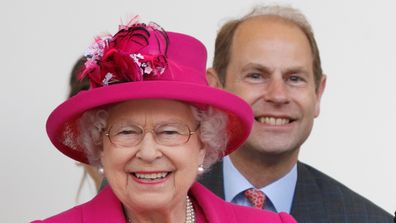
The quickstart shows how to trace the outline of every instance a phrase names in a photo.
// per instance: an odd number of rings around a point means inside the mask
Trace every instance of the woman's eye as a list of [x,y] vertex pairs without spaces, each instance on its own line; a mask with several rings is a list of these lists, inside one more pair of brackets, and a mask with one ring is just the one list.
[[177,131],[175,130],[162,130],[164,131],[160,131],[159,134],[166,135],[170,135],[181,134]]
[[133,134],[133,132],[128,130],[124,130],[119,132],[118,131],[118,135],[122,135]]
[[168,136],[184,135],[186,131],[188,135],[188,127],[183,125],[184,124],[166,124],[161,126],[160,126],[155,130],[157,134],[157,135]]
[[170,127],[172,128],[166,128],[158,129],[158,134],[167,135],[173,135],[180,134],[181,130],[180,130],[176,128]]
[[139,131],[131,129],[123,129],[125,130],[121,130],[117,131],[117,135],[136,135],[140,134]]

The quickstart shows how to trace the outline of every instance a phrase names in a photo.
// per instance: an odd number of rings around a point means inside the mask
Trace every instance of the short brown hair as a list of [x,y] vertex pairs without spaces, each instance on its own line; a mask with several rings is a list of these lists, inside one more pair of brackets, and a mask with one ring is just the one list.
[[75,95],[81,91],[82,90],[87,90],[89,87],[89,79],[87,78],[85,78],[81,80],[79,80],[78,76],[80,75],[86,61],[86,58],[84,57],[80,57],[75,63],[70,74],[69,85],[70,88],[69,91],[68,97],[71,97]]
[[268,6],[262,6],[256,7],[248,14],[238,19],[233,19],[224,24],[218,32],[215,43],[215,50],[213,62],[213,67],[219,75],[220,82],[224,85],[226,72],[231,56],[231,48],[233,39],[235,32],[239,26],[241,24],[248,19],[259,16],[275,17],[295,25],[303,31],[309,42],[313,58],[313,68],[316,90],[317,90],[323,74],[322,71],[320,56],[319,51],[311,26],[303,14],[298,10],[289,6],[272,5]]

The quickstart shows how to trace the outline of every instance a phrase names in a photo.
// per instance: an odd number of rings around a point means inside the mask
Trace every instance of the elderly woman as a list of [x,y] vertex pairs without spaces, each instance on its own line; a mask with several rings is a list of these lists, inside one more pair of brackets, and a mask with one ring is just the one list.
[[41,222],[72,223],[83,222],[87,223],[160,222],[179,223],[186,222],[213,223],[228,222],[295,222],[292,217],[284,213],[279,214],[252,208],[239,206],[226,202],[217,197],[195,181],[196,177],[220,157],[230,153],[241,145],[247,137],[251,128],[253,115],[249,106],[239,98],[219,89],[209,87],[205,78],[206,52],[205,47],[195,38],[182,34],[164,31],[157,25],[151,24],[146,25],[132,20],[129,24],[120,27],[119,32],[113,36],[98,37],[86,52],[87,60],[80,78],[88,78],[90,82],[90,89],[79,93],[56,108],[49,117],[47,123],[47,132],[53,144],[64,154],[75,160],[95,166],[105,175],[109,183],[97,196],[90,201]]

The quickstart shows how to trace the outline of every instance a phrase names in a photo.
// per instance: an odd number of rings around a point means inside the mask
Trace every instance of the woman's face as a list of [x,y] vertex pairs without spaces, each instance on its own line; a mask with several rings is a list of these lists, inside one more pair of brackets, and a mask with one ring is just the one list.
[[[200,142],[198,134],[192,134],[186,143],[171,146],[159,144],[155,141],[167,142],[169,145],[169,139],[173,139],[175,133],[173,124],[179,124],[183,126],[188,126],[191,131],[195,131],[198,125],[193,116],[190,106],[181,102],[170,100],[150,100],[130,101],[118,104],[110,109],[107,125],[112,141],[107,136],[103,135],[103,150],[101,154],[101,159],[108,181],[116,195],[127,208],[141,211],[173,207],[184,204],[186,193],[196,178],[198,166],[203,163],[205,152]],[[141,126],[146,132],[139,144],[122,147],[115,139],[124,139],[132,136],[139,135],[139,130],[134,126]]]

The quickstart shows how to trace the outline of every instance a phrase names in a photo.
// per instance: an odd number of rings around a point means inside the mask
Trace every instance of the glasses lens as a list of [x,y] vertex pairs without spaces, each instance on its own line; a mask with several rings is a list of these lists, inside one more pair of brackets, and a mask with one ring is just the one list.
[[165,124],[157,126],[154,131],[155,131],[157,142],[162,145],[171,146],[183,144],[187,142],[190,136],[190,131],[187,125],[175,123],[167,123],[169,124]]
[[117,146],[126,147],[130,147],[135,145],[138,144],[143,135],[143,131],[139,126],[135,125],[122,125],[120,126],[113,126],[110,131],[109,134],[111,142],[117,145]]
[[187,142],[190,138],[191,132],[188,126],[184,124],[178,123],[168,123],[162,124],[156,126],[152,131],[148,130],[143,130],[143,128],[139,126],[134,124],[122,125],[117,125],[110,128],[108,136],[111,142],[117,146],[122,147],[132,147],[137,145],[144,138],[145,132],[152,132],[156,142],[159,144],[167,146],[174,146],[183,144]]

